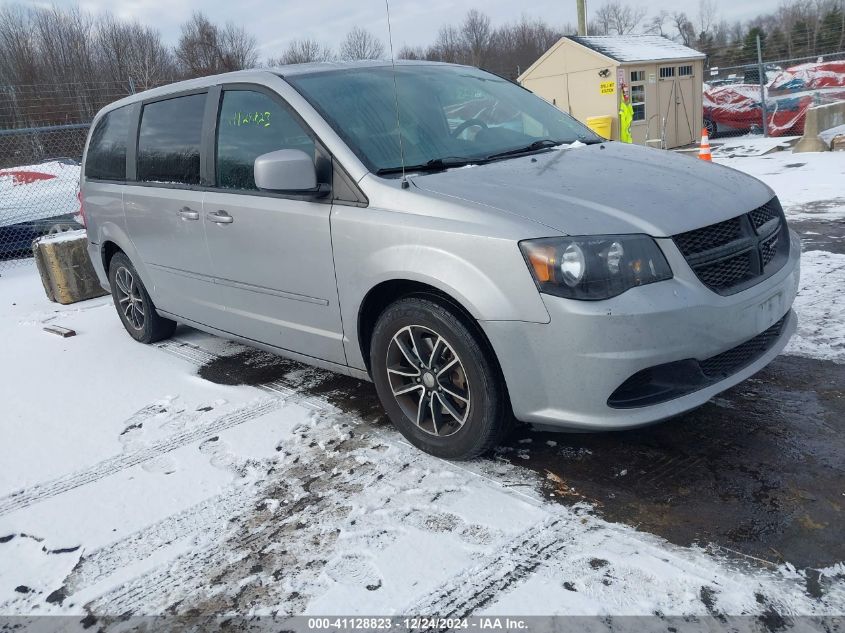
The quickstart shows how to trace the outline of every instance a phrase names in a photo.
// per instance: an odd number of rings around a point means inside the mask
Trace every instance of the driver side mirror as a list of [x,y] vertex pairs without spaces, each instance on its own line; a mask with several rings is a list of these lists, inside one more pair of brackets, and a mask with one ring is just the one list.
[[257,187],[262,190],[277,192],[308,193],[319,193],[315,164],[313,158],[303,151],[298,149],[283,149],[264,154],[257,157],[254,162],[254,179]]

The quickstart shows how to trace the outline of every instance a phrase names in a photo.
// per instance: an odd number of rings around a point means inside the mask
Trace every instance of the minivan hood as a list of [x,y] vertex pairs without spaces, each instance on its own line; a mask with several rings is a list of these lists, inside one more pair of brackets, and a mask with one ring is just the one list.
[[671,152],[614,142],[600,144],[560,148],[527,156],[413,177],[414,185],[425,191],[491,207],[535,221],[568,235],[646,233],[655,237],[666,237],[738,216],[768,202],[775,195],[764,183],[735,170]]

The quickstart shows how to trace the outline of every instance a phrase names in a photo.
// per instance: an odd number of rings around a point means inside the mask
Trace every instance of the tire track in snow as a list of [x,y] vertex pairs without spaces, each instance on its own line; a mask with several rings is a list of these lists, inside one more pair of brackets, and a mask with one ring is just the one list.
[[479,563],[460,572],[433,591],[405,608],[400,613],[441,618],[464,618],[475,614],[483,607],[496,599],[500,594],[525,580],[546,561],[562,553],[574,539],[563,530],[567,521],[558,517],[553,517],[526,530],[506,543],[495,553],[484,557]]
[[[66,581],[66,587],[72,593],[94,587],[132,562],[147,558],[175,541],[195,538],[190,550],[128,582],[122,583],[91,601],[86,607],[93,612],[139,613],[151,609],[165,608],[208,585],[210,571],[214,577],[240,567],[257,552],[266,551],[285,541],[276,530],[261,529],[249,531],[232,540],[230,519],[235,516],[244,516],[261,493],[251,494],[240,488],[209,499],[86,556]],[[437,590],[423,597],[407,613],[469,615],[497,598],[499,594],[527,579],[539,566],[565,549],[571,540],[561,529],[565,522],[562,518],[555,518],[533,527],[505,543],[498,554],[488,556],[479,564],[463,570]],[[294,401],[321,414],[342,413],[333,405],[316,397],[303,396],[297,391],[301,385],[282,379],[254,387],[286,402]],[[178,340],[159,345],[161,349],[197,366],[219,357],[190,343]],[[293,564],[293,573],[319,574],[318,569],[325,565],[324,553],[318,550]],[[287,517],[285,523],[295,519],[306,525],[316,520],[321,503],[312,498],[309,507],[299,509]],[[290,609],[304,598],[283,591],[274,597]],[[286,482],[273,492],[296,499],[299,495]],[[223,539],[229,540],[233,548],[218,546]],[[303,472],[290,483],[299,482]],[[233,557],[232,548],[241,554]]]
[[127,566],[150,557],[158,551],[179,541],[193,537],[201,537],[204,542],[216,540],[225,529],[229,519],[244,512],[256,499],[244,485],[236,485],[226,492],[207,499],[184,510],[164,518],[121,539],[85,554],[64,582],[69,594],[96,585]]
[[191,363],[197,365],[202,365],[219,357],[219,355],[208,351],[192,343],[174,338],[155,344],[155,347]]
[[[366,442],[360,438],[353,439],[352,430],[335,427],[330,416],[315,414],[313,421],[296,428],[291,442],[301,447],[295,458],[276,463],[272,480],[266,480],[254,494],[243,493],[244,512],[221,507],[221,519],[198,544],[138,576],[109,589],[84,605],[89,613],[134,614],[160,612],[187,604],[204,612],[237,610],[248,607],[221,603],[236,598],[225,589],[236,586],[249,591],[249,580],[262,573],[253,569],[258,565],[268,573],[284,570],[284,582],[264,576],[257,589],[266,592],[265,601],[286,613],[302,612],[307,603],[302,587],[316,584],[326,562],[326,551],[332,551],[337,531],[321,529],[321,522],[332,516],[345,515],[349,510],[343,501],[343,490],[356,490],[379,483],[375,462],[363,465],[357,452],[340,445],[347,441],[360,448],[366,448]],[[140,533],[119,542],[117,559],[132,558],[131,544],[145,537]],[[330,447],[322,448],[315,440],[313,423],[321,427],[321,433],[331,433],[334,441]],[[215,514],[200,504],[195,515],[197,519]],[[268,500],[267,504],[257,504],[253,512],[248,511],[249,501]],[[177,534],[181,528],[176,520],[166,528]],[[182,524],[190,532],[192,519]],[[80,576],[78,580],[89,580],[98,576]],[[326,478],[325,471],[336,473],[334,477]],[[105,561],[113,556],[104,552]]]
[[84,485],[97,481],[131,467],[148,461],[206,437],[263,416],[280,408],[287,402],[280,397],[262,399],[225,414],[201,426],[179,432],[135,452],[121,454],[94,464],[90,467],[29,488],[22,489],[0,498],[0,516],[21,509]]
[[[335,412],[336,408],[324,401],[298,393],[296,384],[279,380],[254,387],[269,394],[270,398],[249,405],[216,419],[208,425],[180,433],[156,443],[145,449],[104,460],[86,469],[28,488],[21,489],[0,498],[0,517],[4,515],[75,488],[98,480],[135,465],[149,461],[199,439],[208,434],[213,434],[262,416],[287,404],[294,403],[317,412]],[[200,366],[221,356],[191,343],[172,338],[155,346],[196,366]],[[123,426],[128,426],[148,418],[160,412],[160,403],[153,403],[142,408],[127,419]]]
[[[293,401],[300,405],[315,411],[331,413],[339,412],[338,409],[324,400],[315,397],[305,396],[300,393],[301,386],[295,382],[281,379],[265,383],[252,385],[255,388],[275,396],[284,398],[288,401]],[[207,350],[187,341],[176,339],[170,339],[156,345],[159,349],[199,367],[224,356]]]

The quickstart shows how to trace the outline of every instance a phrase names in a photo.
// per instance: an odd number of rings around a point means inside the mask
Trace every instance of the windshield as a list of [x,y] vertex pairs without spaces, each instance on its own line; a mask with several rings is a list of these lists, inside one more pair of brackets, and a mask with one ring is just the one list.
[[[430,65],[402,65],[395,68],[405,164],[410,167],[430,165],[442,161],[441,166],[484,160],[498,155],[530,148],[534,150],[573,141],[596,142],[602,140],[572,117],[521,87],[492,74],[469,67]],[[294,75],[286,78],[322,115],[371,171],[385,173],[400,170],[401,164],[393,70],[390,65]]]

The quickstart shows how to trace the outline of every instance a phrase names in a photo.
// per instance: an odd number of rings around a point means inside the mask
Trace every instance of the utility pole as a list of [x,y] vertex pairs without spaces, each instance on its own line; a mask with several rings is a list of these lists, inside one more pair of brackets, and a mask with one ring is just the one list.
[[756,36],[756,42],[758,62],[758,70],[760,86],[761,111],[763,136],[768,137],[767,122],[766,99],[766,76],[762,56],[761,39],[759,33]]
[[587,21],[586,0],[577,0],[578,31],[578,35],[583,36],[587,35]]

